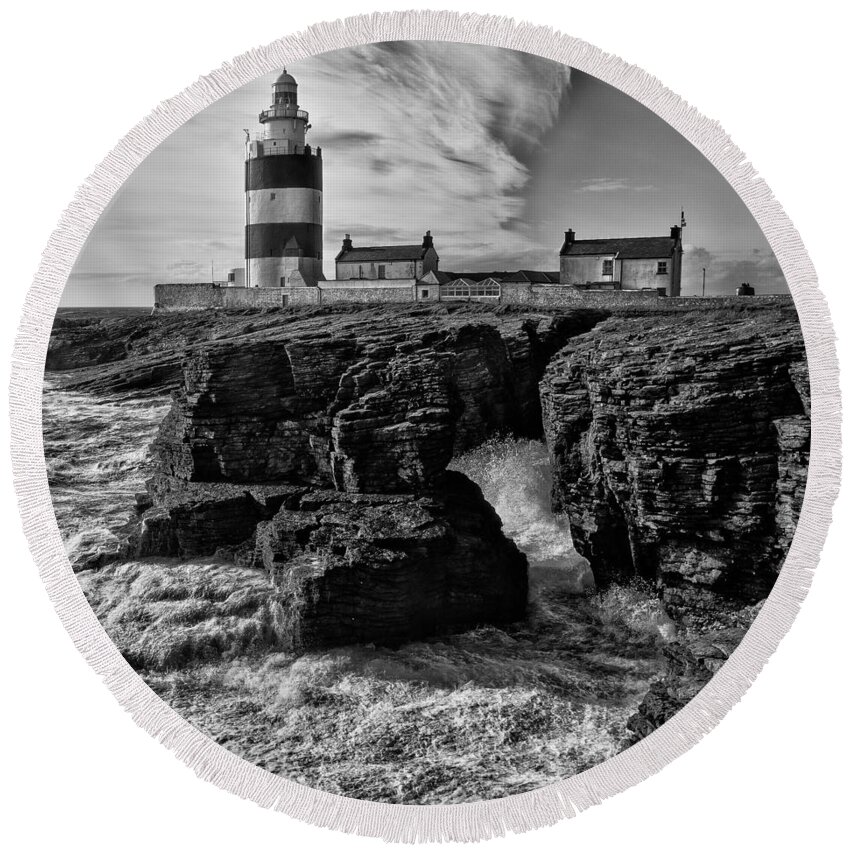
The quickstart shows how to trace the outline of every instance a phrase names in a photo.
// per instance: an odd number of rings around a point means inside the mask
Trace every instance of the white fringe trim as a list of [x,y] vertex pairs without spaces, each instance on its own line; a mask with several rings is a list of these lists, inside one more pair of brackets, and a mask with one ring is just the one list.
[[[13,356],[11,399],[13,469],[25,534],[53,604],[77,648],[138,725],[158,739],[203,778],[232,793],[312,824],[393,841],[473,841],[554,824],[646,779],[697,743],[741,698],[789,628],[809,588],[828,529],[840,479],[840,396],[834,331],[812,264],[794,227],[766,185],[717,122],[708,119],[645,72],[586,43],[546,28],[499,17],[428,11],[411,11],[361,16],[320,24],[239,56],[158,107],[121,140],[78,191],[50,239],[25,304]],[[116,191],[149,153],[174,130],[214,101],[260,76],[299,59],[342,48],[388,40],[442,40],[503,47],[539,55],[589,73],[623,91],[659,115],[700,150],[737,191],[764,232],[788,281],[802,324],[811,375],[812,442],[806,494],[796,533],[775,587],[738,649],[696,698],[658,730],[623,753],[587,771],[532,792],[486,802],[451,805],[417,806],[374,803],[345,798],[305,787],[245,762],[194,728],[150,690],[119,653],[87,603],[63,549],[48,488],[42,443],[41,399],[44,364],[51,327],[65,282],[90,230]]]

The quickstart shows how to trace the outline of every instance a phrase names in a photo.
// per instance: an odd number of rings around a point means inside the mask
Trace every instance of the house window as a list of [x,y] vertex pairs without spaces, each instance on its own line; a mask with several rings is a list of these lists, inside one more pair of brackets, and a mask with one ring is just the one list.
[[270,198],[273,202],[276,198],[276,193],[272,192],[270,195]]
[[429,290],[427,289],[422,289],[421,292],[421,299],[425,299],[429,297]]
[[613,271],[614,261],[610,259],[605,259],[607,260],[603,260],[602,269],[602,276],[613,276]]
[[378,279],[386,279],[386,265],[378,265],[378,271],[377,273]]
[[667,266],[667,261],[659,261],[657,265],[657,274],[661,275],[665,275],[668,273]]

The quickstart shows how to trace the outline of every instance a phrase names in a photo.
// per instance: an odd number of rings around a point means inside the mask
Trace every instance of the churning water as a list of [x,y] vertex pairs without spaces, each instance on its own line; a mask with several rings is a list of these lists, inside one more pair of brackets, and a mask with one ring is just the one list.
[[481,487],[484,497],[493,505],[503,522],[503,530],[528,557],[532,586],[557,584],[561,588],[580,593],[593,587],[593,575],[587,563],[573,548],[567,517],[552,514],[550,497],[552,485],[551,469],[545,445],[539,441],[504,439],[494,439],[454,460],[450,467],[466,475]]
[[133,514],[134,494],[144,489],[144,482],[150,471],[149,446],[160,422],[169,408],[169,398],[137,399],[117,398],[105,399],[82,393],[60,391],[56,387],[62,376],[55,374],[45,380],[42,421],[45,459],[52,500],[59,527],[71,564],[78,565],[101,548],[109,550],[118,544],[117,532]]
[[[531,790],[593,766],[619,751],[627,741],[625,725],[655,676],[662,674],[662,637],[670,626],[654,599],[633,588],[594,593],[591,572],[572,547],[566,519],[552,515],[549,505],[550,474],[545,446],[532,440],[494,439],[451,464],[477,482],[503,519],[505,531],[529,557],[531,597],[527,619],[502,628],[489,626],[391,649],[366,644],[304,654],[264,653],[197,661],[167,672],[140,670],[148,684],[191,722],[226,747],[259,766],[314,787],[357,798],[400,803],[445,803],[488,799]],[[45,455],[57,519],[71,558],[82,560],[99,544],[112,542],[132,512],[133,496],[149,473],[147,448],[167,407],[167,400],[101,399],[59,391],[47,383],[44,400]],[[165,560],[81,573],[84,588],[112,584],[112,596],[137,594],[139,598],[108,600],[114,607],[145,604],[143,587],[161,586],[188,566]],[[189,570],[214,569],[219,582],[257,586],[257,572],[200,563],[188,565]],[[119,619],[98,611],[106,628],[120,646],[129,638],[114,625]],[[192,609],[195,620],[206,610],[198,599]],[[134,628],[135,637],[146,629],[143,622]]]

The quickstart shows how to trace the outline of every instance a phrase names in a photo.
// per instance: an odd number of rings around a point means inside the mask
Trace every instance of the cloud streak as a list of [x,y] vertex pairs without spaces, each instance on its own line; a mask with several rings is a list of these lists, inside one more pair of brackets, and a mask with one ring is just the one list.
[[580,184],[574,191],[579,192],[616,192],[631,191],[636,192],[657,191],[657,188],[648,184],[640,184],[627,178],[596,177],[582,180]]

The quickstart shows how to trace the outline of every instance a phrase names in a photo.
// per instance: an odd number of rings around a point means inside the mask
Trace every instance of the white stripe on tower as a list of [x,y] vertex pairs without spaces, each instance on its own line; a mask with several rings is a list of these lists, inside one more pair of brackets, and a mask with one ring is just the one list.
[[289,188],[261,189],[248,191],[249,224],[260,224],[284,222],[302,222],[322,225],[322,191],[317,189],[297,187]]

